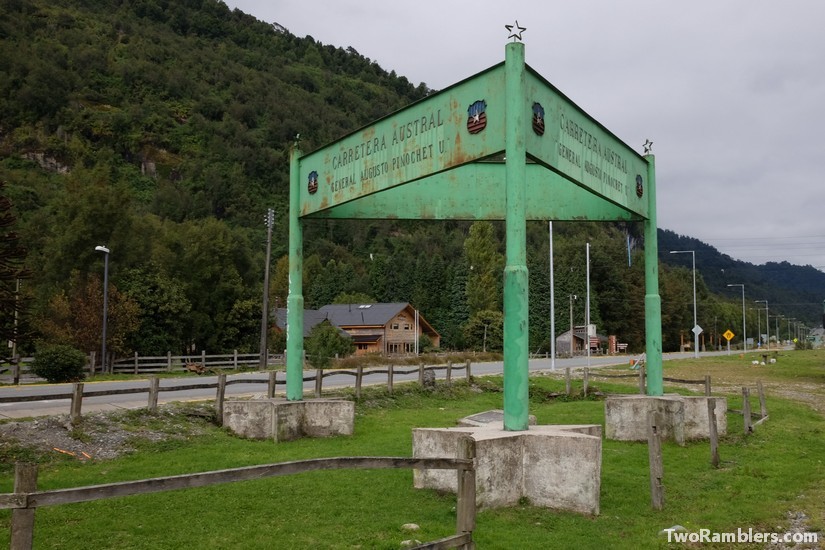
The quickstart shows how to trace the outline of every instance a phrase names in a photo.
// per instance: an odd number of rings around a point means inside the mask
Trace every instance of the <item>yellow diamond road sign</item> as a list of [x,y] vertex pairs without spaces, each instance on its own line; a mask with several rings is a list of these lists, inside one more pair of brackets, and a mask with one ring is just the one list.
[[727,339],[729,341],[734,338],[735,334],[730,330],[726,330],[724,334],[723,332],[723,337]]

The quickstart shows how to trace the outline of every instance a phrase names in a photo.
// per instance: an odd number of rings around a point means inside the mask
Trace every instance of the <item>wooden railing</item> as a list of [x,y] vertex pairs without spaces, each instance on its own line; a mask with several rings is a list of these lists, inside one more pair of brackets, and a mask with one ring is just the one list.
[[[113,361],[110,367],[110,371],[116,373],[128,373],[135,374],[186,371],[188,364],[196,364],[206,370],[224,370],[229,369],[236,370],[247,367],[257,367],[261,362],[261,353],[251,353],[241,354],[235,349],[232,354],[219,354],[207,355],[204,350],[199,354],[181,355],[173,356],[170,351],[164,356],[140,356],[136,351],[133,357],[122,358]],[[281,366],[285,364],[283,354],[268,353],[266,366]]]
[[[147,407],[153,412],[157,410],[159,392],[174,392],[201,389],[216,389],[216,412],[218,420],[222,419],[226,387],[235,384],[267,384],[266,396],[270,398],[275,396],[277,386],[286,384],[284,371],[269,371],[267,378],[239,378],[228,380],[225,373],[217,374],[217,382],[204,382],[164,387],[160,386],[160,377],[150,376],[145,387],[140,387],[89,391],[84,389],[84,383],[73,383],[71,392],[54,394],[21,396],[0,397],[0,403],[15,403],[65,399],[70,399],[70,408],[69,412],[72,422],[78,422],[81,418],[82,403],[84,398],[131,394],[148,394]],[[390,365],[385,369],[365,369],[360,366],[355,369],[316,370],[314,375],[304,376],[303,382],[315,381],[315,397],[321,397],[323,390],[323,379],[331,376],[346,375],[355,376],[355,398],[361,398],[363,379],[368,376],[386,376],[387,391],[392,393],[396,376],[418,373],[418,382],[424,386],[426,371],[446,370],[445,380],[448,385],[452,383],[452,372],[458,370],[464,370],[467,381],[471,379],[471,362],[467,359],[464,365],[453,365],[451,361],[444,365],[419,366],[405,369]],[[278,379],[279,372],[284,379]]]
[[[592,370],[586,367],[582,369],[582,374],[583,394],[586,396],[588,392],[590,379],[596,377],[601,378],[614,379],[633,378],[638,380],[639,394],[645,394],[646,390],[646,376],[645,367],[641,366],[636,373],[620,374],[605,374],[597,370]],[[703,379],[697,379],[693,380],[663,377],[664,382],[684,384],[703,385],[705,396],[711,396],[711,376],[705,375]],[[565,374],[566,395],[570,395],[572,390],[571,373],[571,369],[566,367]]]
[[12,509],[10,550],[31,550],[33,541],[36,510],[41,507],[83,502],[252,480],[323,470],[353,469],[454,469],[457,473],[458,484],[456,510],[456,534],[415,547],[421,549],[474,548],[473,533],[475,526],[476,504],[475,441],[468,436],[461,439],[456,458],[355,457],[323,458],[270,464],[90,486],[44,491],[37,491],[37,464],[16,464],[13,493],[0,494],[0,509]]

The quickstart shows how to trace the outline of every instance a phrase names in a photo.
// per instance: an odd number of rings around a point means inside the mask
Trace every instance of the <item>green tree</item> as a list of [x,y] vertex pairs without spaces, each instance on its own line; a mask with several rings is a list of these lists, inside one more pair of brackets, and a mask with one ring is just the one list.
[[316,368],[320,369],[327,368],[335,357],[345,357],[353,353],[355,348],[351,338],[347,335],[341,334],[340,330],[327,321],[323,322],[315,326],[305,342],[305,347],[308,361]]
[[144,267],[127,269],[120,276],[119,287],[124,293],[136,302],[140,309],[139,328],[128,339],[131,348],[143,355],[162,355],[172,350],[175,354],[184,352],[185,347],[184,330],[188,316],[192,309],[191,304],[186,297],[183,282],[169,277],[156,263],[151,263]]
[[336,296],[332,302],[334,304],[365,304],[376,303],[376,300],[371,296],[367,294],[358,292],[345,292]]
[[26,257],[26,250],[20,245],[18,234],[12,230],[17,220],[12,210],[12,202],[3,192],[6,184],[0,180],[0,341],[19,341],[20,318],[24,303],[19,294],[19,280],[28,277],[28,273],[23,264]]
[[[245,232],[230,228],[226,222],[214,219],[206,219],[181,224],[174,233],[168,233],[166,246],[175,254],[167,260],[171,266],[167,268],[170,275],[183,282],[187,299],[193,308],[185,326],[186,339],[197,348],[219,353],[232,351],[235,347],[232,337],[245,338],[246,334],[242,335],[236,332],[229,338],[225,332],[231,328],[235,330],[239,327],[229,316],[238,301],[249,299],[260,299],[262,288],[262,269],[254,270],[249,243]],[[256,333],[255,329],[250,326],[244,329],[251,334]]]
[[[39,324],[44,343],[68,345],[87,352],[97,350],[101,348],[103,296],[103,285],[100,277],[96,275],[83,276],[77,272],[73,272],[68,292],[60,291],[53,296]],[[139,306],[135,301],[119,291],[111,281],[108,294],[107,347],[110,352],[121,357],[131,352],[128,342],[139,325]]]
[[499,249],[499,243],[495,236],[493,224],[488,221],[476,221],[470,227],[469,234],[464,243],[464,253],[469,266],[469,272],[466,290],[468,306],[471,314],[486,310],[501,311],[501,280],[504,261]]
[[464,328],[464,336],[466,345],[478,351],[503,351],[503,315],[500,311],[482,310],[472,315]]

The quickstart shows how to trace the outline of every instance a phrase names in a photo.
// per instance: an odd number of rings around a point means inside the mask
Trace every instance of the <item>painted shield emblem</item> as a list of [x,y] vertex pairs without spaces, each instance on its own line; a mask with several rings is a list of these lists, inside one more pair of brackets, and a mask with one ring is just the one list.
[[537,135],[542,136],[545,131],[545,112],[543,108],[539,102],[535,102],[532,107],[533,115],[532,122],[532,126],[533,130]]
[[641,175],[637,175],[636,178],[636,193],[639,198],[643,197],[644,191],[643,180]]
[[313,194],[317,192],[318,188],[318,175],[317,171],[311,171],[308,176],[308,180],[307,189],[309,194]]
[[486,126],[487,119],[486,116],[486,102],[483,100],[477,100],[469,106],[468,111],[467,128],[470,134],[476,134],[482,131]]

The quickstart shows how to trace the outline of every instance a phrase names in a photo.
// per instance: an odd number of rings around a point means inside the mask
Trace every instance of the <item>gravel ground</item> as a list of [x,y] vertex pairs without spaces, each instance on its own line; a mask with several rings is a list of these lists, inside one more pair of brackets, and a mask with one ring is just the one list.
[[175,439],[179,440],[206,433],[207,427],[213,416],[212,407],[202,405],[160,406],[157,413],[151,414],[145,409],[112,413],[87,413],[78,425],[72,426],[68,415],[44,417],[22,422],[8,422],[0,424],[0,458],[12,460],[22,455],[40,461],[48,461],[50,456],[58,453],[84,460],[108,460],[134,451],[143,443]]

